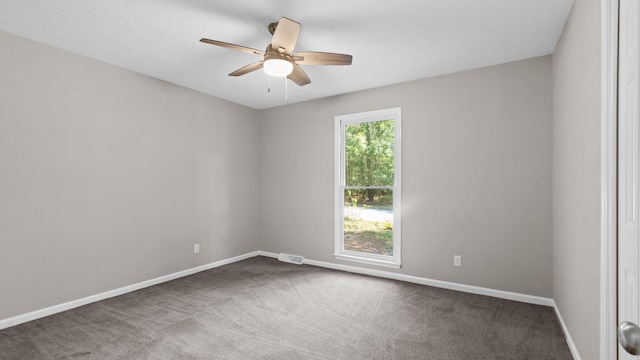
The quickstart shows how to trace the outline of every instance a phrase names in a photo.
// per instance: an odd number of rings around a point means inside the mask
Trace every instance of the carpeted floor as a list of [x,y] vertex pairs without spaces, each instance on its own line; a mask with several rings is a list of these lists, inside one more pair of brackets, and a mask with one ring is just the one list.
[[0,331],[0,359],[349,359],[408,359],[467,360],[471,359],[568,360],[573,359],[552,308],[469,294],[414,284],[335,271],[311,266],[286,264],[270,258],[255,257],[37,320]]

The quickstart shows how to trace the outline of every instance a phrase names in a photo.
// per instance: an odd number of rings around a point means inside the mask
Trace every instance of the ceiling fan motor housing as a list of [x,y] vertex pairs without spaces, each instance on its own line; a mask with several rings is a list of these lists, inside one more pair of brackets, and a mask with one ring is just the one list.
[[263,60],[245,66],[229,74],[231,76],[240,76],[264,68],[267,73],[273,76],[287,77],[299,86],[303,86],[312,83],[300,65],[351,65],[353,56],[345,54],[306,51],[297,53],[293,53],[300,32],[301,24],[283,16],[280,21],[269,24],[268,28],[273,36],[271,42],[264,52],[259,50],[239,45],[203,38],[199,41],[251,54],[263,56]]

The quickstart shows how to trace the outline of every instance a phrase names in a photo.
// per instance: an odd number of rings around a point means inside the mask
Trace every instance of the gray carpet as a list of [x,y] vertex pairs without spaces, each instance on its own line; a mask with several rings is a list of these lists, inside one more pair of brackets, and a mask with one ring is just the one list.
[[345,359],[518,359],[555,360],[572,359],[561,329],[552,308],[463,293],[408,283],[352,274],[304,265],[298,266],[263,257],[256,257],[37,320],[0,331],[0,359]]

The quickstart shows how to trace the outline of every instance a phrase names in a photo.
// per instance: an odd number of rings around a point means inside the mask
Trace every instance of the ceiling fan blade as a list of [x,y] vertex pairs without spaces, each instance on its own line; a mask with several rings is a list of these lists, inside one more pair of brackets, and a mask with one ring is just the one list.
[[297,63],[303,65],[351,65],[352,61],[352,55],[332,53],[320,52],[301,52],[292,54],[293,60]]
[[254,71],[259,69],[263,67],[263,61],[253,63],[243,67],[229,74],[229,76],[240,76]]
[[275,50],[282,53],[289,54],[293,51],[297,43],[301,27],[300,23],[284,17],[282,17],[279,22],[273,34],[271,47]]
[[307,75],[300,66],[294,63],[293,65],[294,65],[292,73],[287,77],[298,85],[303,86],[308,84],[312,82],[311,81]]
[[251,54],[262,55],[264,55],[264,52],[259,50],[247,47],[229,43],[203,38],[199,40],[204,43],[215,45],[235,50]]

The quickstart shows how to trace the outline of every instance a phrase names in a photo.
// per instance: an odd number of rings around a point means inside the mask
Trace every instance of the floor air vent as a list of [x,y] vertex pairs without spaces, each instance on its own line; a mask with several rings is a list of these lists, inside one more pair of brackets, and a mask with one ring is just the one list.
[[279,261],[291,263],[295,264],[300,265],[303,263],[304,259],[302,256],[292,255],[288,254],[280,253],[278,257]]

